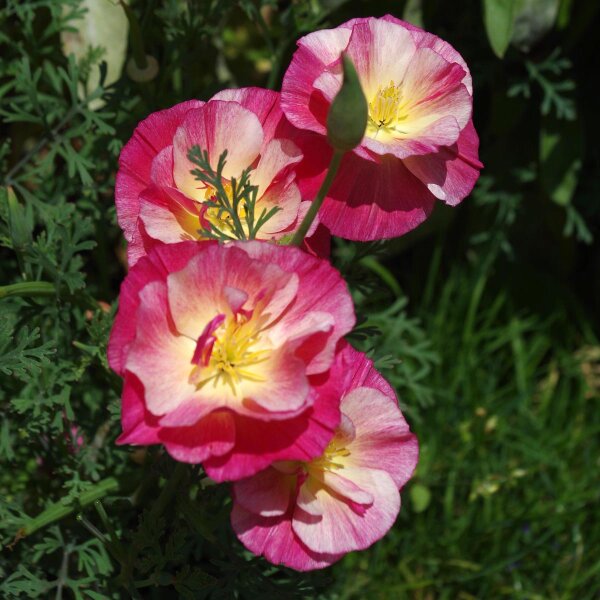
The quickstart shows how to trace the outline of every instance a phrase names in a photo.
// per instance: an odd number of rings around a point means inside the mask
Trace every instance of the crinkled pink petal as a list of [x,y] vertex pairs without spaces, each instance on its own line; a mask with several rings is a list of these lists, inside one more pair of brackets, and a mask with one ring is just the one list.
[[[145,197],[149,195],[149,201],[167,208],[173,204],[173,211],[177,214],[183,209],[189,216],[180,221],[180,228],[197,240],[199,225],[199,212],[198,203],[186,196],[177,189],[173,176],[174,165],[173,146],[167,146],[154,158],[151,175],[153,184],[141,193],[142,202]],[[147,232],[152,225],[151,219],[144,222]]]
[[302,130],[309,130],[322,134],[326,133],[325,121],[328,109],[328,105],[321,92],[314,89],[313,84],[327,66],[339,60],[341,52],[346,48],[351,33],[348,29],[338,28],[309,33],[298,41],[298,47],[284,76],[282,87],[281,107],[292,124]]
[[278,421],[268,422],[236,415],[236,443],[230,454],[217,458],[211,458],[205,461],[204,466],[209,476],[218,481],[239,479],[253,475],[276,461],[298,460],[307,461],[320,456],[331,439],[340,419],[339,404],[339,382],[343,379],[342,363],[337,361],[328,377],[311,378],[311,407],[298,416],[283,422]]
[[[203,462],[208,475],[218,481],[235,480],[255,474],[277,460],[309,460],[321,454],[331,438],[339,420],[339,397],[336,384],[330,381],[321,382],[315,381],[313,387],[316,398],[312,407],[297,417],[285,422],[265,422],[221,411],[213,412],[194,425],[187,427],[158,427],[158,419],[145,409],[143,403],[143,389],[139,381],[133,391],[138,393],[124,396],[123,413],[124,432],[119,443],[156,443],[162,441],[172,455],[179,460],[192,463]],[[231,422],[224,422],[222,413],[230,415],[235,431],[235,445],[231,444]],[[341,376],[341,362],[336,371],[336,382]],[[137,379],[129,373],[128,377],[134,385]],[[212,415],[221,415],[220,420],[215,423]]]
[[345,395],[342,401],[342,411],[353,423],[355,430],[355,438],[346,446],[350,453],[349,462],[358,467],[384,470],[392,476],[397,488],[401,488],[412,476],[418,461],[418,443],[415,435],[410,430],[398,406],[395,396],[387,395],[368,387],[360,387],[352,390]]
[[[343,394],[359,387],[365,387],[372,388],[391,398],[395,398],[395,392],[387,380],[375,369],[372,361],[363,353],[356,350],[347,342],[343,342],[340,346],[339,351],[339,355],[336,363],[338,371],[344,373],[345,379],[342,388]],[[356,437],[356,430],[354,429],[353,437]]]
[[[422,182],[406,168],[400,160],[390,155],[381,157],[371,156],[371,160],[365,160],[354,153],[347,153],[343,159],[337,175],[320,212],[320,222],[336,236],[360,241],[396,237],[414,229],[426,219],[433,209],[435,198]],[[301,145],[304,155],[314,157],[309,161],[302,161],[296,177],[303,197],[314,199],[323,180],[332,152],[324,138],[311,134],[302,138]]]
[[129,142],[124,146],[119,159],[119,171],[117,175],[115,189],[115,199],[119,224],[123,230],[126,239],[131,243],[138,234],[137,223],[139,212],[139,196],[142,190],[149,185],[152,162],[154,158],[162,149],[171,144],[175,132],[189,111],[203,105],[202,101],[190,100],[176,105],[166,110],[155,112],[138,124]]
[[222,90],[213,96],[213,100],[220,100],[237,102],[245,108],[253,112],[258,118],[262,126],[264,134],[264,143],[265,147],[274,137],[290,138],[290,128],[284,116],[280,106],[280,93],[271,90],[255,87],[248,87],[244,88],[234,88]]
[[[290,419],[304,412],[311,405],[311,400],[304,362],[284,348],[272,353],[268,361],[268,373],[263,381],[241,381],[237,386],[235,394],[228,388],[212,389],[210,383],[197,389],[193,386],[194,393],[186,398],[181,396],[170,398],[168,412],[159,420],[162,426],[171,427],[179,425],[188,426],[196,423],[198,419],[222,406],[228,408],[238,414],[248,416],[256,420],[278,421]],[[182,372],[187,370],[182,366]]]
[[[129,348],[125,368],[136,375],[144,386],[146,405],[149,411],[158,416],[185,409],[185,424],[196,421],[212,409],[197,402],[197,388],[188,381],[192,370],[191,359],[194,353],[195,342],[189,338],[181,335],[176,331],[170,318],[166,283],[159,281],[155,281],[145,286],[140,292],[140,304],[137,315],[139,322],[143,326],[138,326],[135,339]],[[190,417],[189,411],[194,411],[194,417]]]
[[[224,246],[216,246],[208,252],[190,260],[185,269],[168,276],[169,304],[177,330],[191,337],[198,336],[198,329],[221,312],[225,312],[229,308],[224,291],[224,287],[233,287],[244,291],[249,297],[246,308],[253,308],[266,289],[272,294],[279,290],[285,290],[287,285],[294,282],[297,276],[291,272],[286,272],[271,261],[258,262],[252,260],[244,250],[248,243],[231,243]],[[285,300],[285,305],[291,301],[290,297]],[[189,301],[189,297],[194,298],[194,302]],[[272,248],[276,246],[265,244]],[[278,309],[283,311],[283,305]]]
[[322,488],[326,488],[328,493],[343,499],[360,517],[374,503],[374,497],[369,492],[364,490],[347,478],[340,475],[336,472],[327,470],[320,473],[315,473],[300,486],[296,500],[297,509],[302,513],[306,513],[312,516],[322,517],[327,505],[321,501],[319,492]]
[[323,506],[317,497],[316,493],[318,490],[318,483],[308,478],[300,487],[298,491],[295,504],[296,506],[296,510],[300,510],[304,513],[313,517],[322,517]]
[[303,319],[306,314],[315,310],[319,312],[327,312],[334,316],[334,325],[331,333],[317,354],[312,357],[307,367],[307,371],[312,374],[325,371],[330,368],[338,341],[353,328],[355,321],[353,305],[345,282],[337,270],[333,269],[328,262],[308,256],[305,252],[295,248],[274,246],[269,244],[256,242],[248,242],[237,245],[253,258],[270,261],[287,271],[294,272],[299,276],[299,286],[296,302],[287,310],[286,317],[290,323]]
[[[281,320],[269,329],[269,338],[276,344],[290,343],[300,350],[295,353],[304,357],[307,362],[322,350],[333,330],[335,323],[334,316],[328,312],[320,311],[312,311],[301,315],[295,314],[293,319],[291,314]],[[315,342],[318,347],[314,348]],[[317,340],[313,339],[316,335]],[[308,373],[313,374],[312,370]]]
[[402,235],[413,229],[424,221],[432,211],[435,199],[423,183],[409,171],[399,159],[390,155],[381,156],[378,162],[367,161],[349,152],[343,159],[340,169],[322,208],[320,218],[322,223],[329,228],[332,234],[348,239],[362,241],[390,238]]
[[264,139],[263,130],[257,116],[237,103],[214,100],[197,109],[190,111],[173,138],[174,178],[178,189],[190,198],[199,199],[205,186],[192,175],[190,171],[199,168],[188,159],[188,152],[194,146],[207,151],[211,168],[216,169],[220,156],[227,150],[226,164],[222,175],[227,179],[240,176],[243,170],[252,165],[258,156]]
[[341,63],[338,60],[334,65],[330,65],[327,70],[322,73],[315,81],[313,85],[316,90],[321,93],[322,96],[330,105],[341,89],[343,79]]
[[320,515],[308,514],[297,506],[293,514],[292,529],[301,541],[311,550],[318,553],[334,554],[365,549],[384,536],[394,523],[400,508],[400,497],[397,487],[389,474],[381,470],[349,467],[344,469],[344,477],[373,498],[373,503],[364,510],[356,511],[346,499],[322,486],[316,493],[316,498],[320,505]]
[[173,174],[174,163],[173,148],[172,144],[170,144],[157,153],[152,162],[151,172],[150,174],[151,182],[160,187],[175,187],[175,182]]
[[365,137],[361,145],[355,150],[354,154],[368,160],[377,161],[379,157],[383,158],[387,155],[391,155],[403,161],[412,156],[433,153],[437,151],[443,143],[454,143],[460,135],[460,127],[455,117],[451,115],[446,115],[430,123],[426,124],[413,136],[385,142],[380,141],[371,137]]
[[232,314],[236,315],[243,312],[243,307],[247,302],[249,297],[248,293],[241,289],[231,286],[226,285],[223,289],[223,293],[226,301]]
[[[418,48],[415,54],[413,63],[403,82],[403,89],[408,99],[417,99],[411,105],[411,110],[423,116],[433,114],[438,116],[451,115],[455,117],[461,129],[467,124],[471,117],[471,96],[462,83],[465,75],[465,70],[460,64],[448,61],[435,51],[429,48]],[[457,140],[443,141],[440,145],[448,145]]]
[[168,273],[177,271],[184,267],[192,257],[212,246],[216,242],[208,241],[206,242],[183,242],[175,245],[165,245],[155,249],[153,253],[142,258],[135,266],[131,268],[121,287],[119,299],[119,307],[110,336],[107,353],[110,366],[120,375],[124,374],[126,357],[131,343],[135,337],[137,324],[137,311],[140,303],[139,293],[142,288],[149,283],[165,279]]
[[[478,177],[482,166],[478,159],[478,139],[474,128],[470,122],[462,131],[457,144],[447,148],[442,147],[432,154],[410,157],[401,162],[388,155],[382,162],[365,161],[355,155],[349,154],[344,157],[340,170],[321,212],[321,221],[336,236],[361,240],[393,237],[408,232],[425,220],[430,213],[437,197],[452,205],[457,204],[470,193]],[[299,185],[304,197],[315,197],[324,176],[327,160],[331,153],[324,141],[314,136],[303,138],[303,149],[306,154],[320,157],[321,161],[303,162],[298,173]]]
[[177,243],[182,241],[198,239],[198,233],[201,227],[199,210],[174,188],[162,188],[152,185],[144,190],[140,196],[140,218],[144,226],[144,230],[148,236],[154,240],[169,244]]
[[309,406],[309,386],[306,369],[305,362],[294,354],[287,344],[279,349],[272,352],[267,362],[268,366],[268,375],[265,381],[255,382],[245,382],[239,386],[244,392],[243,412],[240,408],[240,413],[268,420],[288,419],[302,412]]
[[298,163],[302,159],[302,154],[299,148],[292,141],[285,139],[272,139],[266,145],[262,152],[255,170],[252,172],[251,177],[252,184],[258,186],[260,194],[264,194],[274,181],[282,179],[285,174],[289,172],[289,168]]
[[293,182],[289,182],[285,180],[271,185],[256,204],[255,214],[255,218],[258,218],[264,210],[268,211],[276,207],[278,211],[259,229],[259,235],[261,238],[271,235],[279,237],[290,229],[292,225],[298,226],[300,221],[301,203],[301,194],[297,185]]
[[285,476],[273,468],[267,468],[252,477],[235,482],[233,489],[235,495],[235,499],[245,510],[264,517],[277,517],[287,513],[293,493],[295,493],[295,478],[291,476]]
[[233,415],[229,411],[220,410],[211,413],[203,418],[196,424],[188,427],[162,427],[158,436],[171,456],[177,460],[184,462],[196,464],[201,462],[212,456],[220,456],[230,451],[235,443],[235,423]]
[[408,30],[393,23],[380,19],[371,18],[354,24],[346,51],[354,63],[368,102],[382,85],[386,85],[391,81],[400,82],[404,80],[413,64],[416,46],[412,36]]
[[322,484],[329,490],[335,494],[356,505],[362,505],[367,507],[373,504],[374,500],[373,494],[359,486],[356,482],[349,478],[352,474],[344,469],[344,473],[348,476],[342,476],[338,471],[326,471],[322,473],[321,480]]
[[453,206],[461,202],[472,190],[479,176],[479,171],[483,166],[478,158],[479,139],[471,121],[462,131],[457,143],[449,147],[441,148],[436,154],[410,157],[404,161],[405,166],[426,185],[429,191],[437,198]]
[[472,95],[472,79],[467,64],[461,55],[447,42],[435,35],[425,31],[407,22],[388,14],[382,17],[384,20],[398,24],[408,29],[413,37],[418,48],[430,48],[434,50],[448,61],[457,63],[462,66],[465,72],[463,83]]
[[[173,318],[178,330],[188,336],[196,337],[200,328],[210,321],[218,314],[227,312],[229,306],[224,291],[224,287],[233,287],[244,290],[244,292],[254,295],[261,289],[262,278],[242,250],[232,247],[215,246],[215,248],[207,253],[191,259],[184,269],[169,275],[167,279],[169,291],[169,303]],[[190,297],[195,300],[190,303]]]
[[124,383],[122,395],[121,412],[121,423],[123,432],[117,439],[117,444],[137,444],[142,445],[155,444],[160,442],[159,435],[160,428],[157,418],[146,410],[143,399],[144,395],[143,387],[139,380],[133,374],[127,374]]
[[320,554],[311,551],[293,534],[290,516],[286,514],[279,517],[262,517],[245,510],[240,504],[234,503],[231,518],[232,526],[238,538],[247,549],[258,556],[263,556],[273,564],[280,564],[294,569],[298,571],[306,571],[328,567],[342,557],[344,553],[332,555]]
[[231,88],[222,90],[213,96],[211,100],[217,100],[238,103],[244,108],[253,112],[258,118],[261,124],[265,123],[273,111],[276,110],[279,98],[279,93],[272,90],[256,87],[248,87],[244,88]]
[[[264,294],[260,293],[256,302],[255,310],[260,311],[264,321],[262,329],[270,329],[273,324],[280,319],[285,311],[295,300],[298,293],[299,283],[299,277],[294,273],[290,273],[286,279],[281,278],[277,273],[278,283],[278,287],[268,291],[264,290]],[[278,266],[271,272],[276,273],[278,269]],[[272,339],[272,335],[268,336]]]

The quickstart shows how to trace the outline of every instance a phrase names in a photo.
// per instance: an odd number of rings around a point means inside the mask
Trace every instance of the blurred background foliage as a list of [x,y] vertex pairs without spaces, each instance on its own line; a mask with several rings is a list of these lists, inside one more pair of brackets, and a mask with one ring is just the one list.
[[[442,0],[197,0],[139,0],[130,2],[130,22],[111,0],[4,0],[0,9],[0,301],[0,597],[5,598],[318,598],[337,600],[356,598],[472,599],[476,598],[595,599],[600,588],[599,451],[600,345],[598,335],[600,296],[600,169],[597,55],[598,2],[591,0],[469,0],[450,4]],[[138,121],[151,112],[190,98],[206,99],[224,87],[256,85],[278,88],[299,36],[359,16],[379,16],[388,12],[419,25],[451,42],[463,54],[474,75],[475,120],[485,169],[473,194],[454,210],[439,204],[426,224],[401,239],[375,244],[336,243],[333,259],[351,284],[362,320],[352,337],[393,383],[422,447],[416,478],[404,489],[402,513],[390,534],[367,552],[351,554],[329,571],[303,575],[276,568],[246,553],[229,530],[227,490],[210,485],[197,467],[174,473],[173,464],[158,448],[132,450],[113,445],[119,431],[119,381],[106,367],[105,348],[124,268],[123,241],[115,219],[113,192],[118,153]]]

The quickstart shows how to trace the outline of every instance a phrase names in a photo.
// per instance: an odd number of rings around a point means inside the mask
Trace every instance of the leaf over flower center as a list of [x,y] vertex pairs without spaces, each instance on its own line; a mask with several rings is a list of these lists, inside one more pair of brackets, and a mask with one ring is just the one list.
[[[217,193],[214,188],[210,186],[206,188],[204,195],[204,205],[201,215],[201,220],[205,220],[214,228],[222,232],[229,234],[234,234],[235,232],[232,216],[220,207],[216,206],[206,205],[205,203],[216,203]],[[233,192],[231,183],[223,182],[223,188],[231,205],[233,205]],[[246,215],[246,209],[244,204],[240,203],[237,212],[243,225],[245,223]]]

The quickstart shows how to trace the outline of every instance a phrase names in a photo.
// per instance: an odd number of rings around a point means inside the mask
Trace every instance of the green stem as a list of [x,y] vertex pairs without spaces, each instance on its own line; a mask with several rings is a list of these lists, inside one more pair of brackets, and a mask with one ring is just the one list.
[[0,286],[0,299],[2,298],[14,296],[26,297],[47,296],[55,296],[57,291],[55,285],[51,283],[42,281],[35,281],[31,282],[23,282],[4,286]]
[[111,477],[101,481],[90,489],[82,494],[77,498],[66,504],[62,500],[53,504],[36,517],[28,521],[22,529],[22,535],[27,536],[42,528],[63,518],[69,515],[78,508],[84,507],[103,497],[117,490],[119,486],[115,478]]
[[121,0],[120,4],[123,8],[129,22],[130,30],[130,37],[133,57],[136,65],[140,70],[146,69],[148,65],[141,30],[138,19],[129,6],[125,1]]
[[339,150],[335,150],[325,178],[314,201],[313,201],[299,227],[289,244],[293,246],[300,246],[304,239],[318,212],[322,205],[327,193],[331,186],[339,168],[344,152]]
[[377,275],[391,290],[395,295],[398,298],[402,297],[402,290],[398,282],[392,272],[383,265],[375,258],[372,256],[367,256],[359,260],[359,263]]
[[187,472],[186,467],[183,463],[178,463],[158,498],[151,511],[152,518],[155,520],[162,514],[174,495],[183,478],[184,478]]

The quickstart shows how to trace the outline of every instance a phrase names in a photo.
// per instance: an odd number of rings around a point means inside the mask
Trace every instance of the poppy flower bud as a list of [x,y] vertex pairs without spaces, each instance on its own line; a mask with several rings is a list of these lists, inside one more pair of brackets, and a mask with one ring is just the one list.
[[343,53],[342,57],[343,73],[343,83],[341,89],[332,102],[327,119],[327,134],[329,142],[336,150],[345,151],[351,150],[361,143],[366,129],[368,114],[368,105],[355,68],[351,60],[347,55]]

